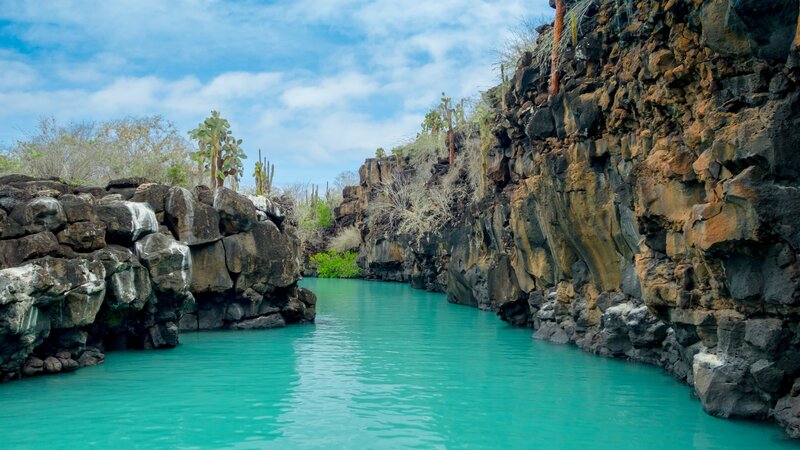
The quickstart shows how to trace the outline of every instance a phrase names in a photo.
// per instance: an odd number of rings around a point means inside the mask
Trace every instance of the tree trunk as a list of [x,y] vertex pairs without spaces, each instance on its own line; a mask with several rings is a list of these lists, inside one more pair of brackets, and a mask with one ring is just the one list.
[[[218,150],[217,165],[217,174],[221,173],[223,168],[223,159],[221,153],[221,149]],[[217,184],[216,186],[220,188],[225,186],[224,185],[225,177],[221,177],[217,176]]]
[[449,128],[448,132],[449,144],[449,165],[453,167],[455,158],[454,151],[454,133],[452,115],[452,110],[448,108],[448,122]]
[[565,0],[555,0],[556,10],[554,26],[553,41],[551,64],[551,76],[549,92],[551,96],[557,95],[559,91],[559,73],[560,43],[563,32],[565,12],[566,14]]
[[211,162],[210,160],[211,180],[210,187],[213,191],[217,186],[217,166],[218,154],[217,145],[214,141],[211,144]]
[[792,51],[800,51],[800,12],[798,15],[798,22],[796,30],[796,34],[792,45]]

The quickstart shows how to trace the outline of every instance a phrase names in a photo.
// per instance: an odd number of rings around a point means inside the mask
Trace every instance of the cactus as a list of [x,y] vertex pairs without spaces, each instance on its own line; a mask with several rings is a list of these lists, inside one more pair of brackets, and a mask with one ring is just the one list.
[[260,196],[264,194],[263,188],[264,184],[264,170],[261,153],[261,149],[258,149],[258,159],[255,164],[254,171],[253,175],[255,179],[256,195]]
[[576,16],[574,11],[571,11],[570,14],[571,28],[571,32],[572,44],[573,48],[577,46],[578,34],[578,26]]
[[551,96],[558,95],[559,89],[559,75],[558,68],[560,55],[559,51],[560,47],[561,37],[563,32],[565,11],[566,9],[565,0],[555,0],[556,10],[553,32],[553,41],[551,59],[551,75],[549,92]]
[[266,168],[264,172],[265,184],[265,193],[269,196],[271,193],[274,182],[275,166],[268,161],[266,161]]
[[259,155],[258,160],[255,164],[254,176],[256,187],[256,195],[262,196],[265,195],[270,196],[273,185],[275,168],[275,165],[270,163],[266,158],[262,158],[261,149],[259,149]]
[[800,14],[798,14],[798,20],[795,37],[794,37],[792,45],[792,51],[796,51],[794,52],[800,51]]

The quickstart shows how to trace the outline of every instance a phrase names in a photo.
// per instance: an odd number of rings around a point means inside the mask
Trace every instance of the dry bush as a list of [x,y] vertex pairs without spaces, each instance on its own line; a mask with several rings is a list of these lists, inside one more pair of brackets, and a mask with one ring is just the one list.
[[369,204],[367,214],[368,226],[371,232],[384,234],[391,233],[407,234],[418,238],[425,234],[438,231],[454,218],[454,209],[458,205],[457,199],[464,198],[466,190],[462,184],[443,178],[439,184],[431,181],[430,172],[419,171],[414,175],[396,174],[384,183],[381,195]]
[[355,227],[348,227],[343,229],[333,238],[331,239],[328,249],[341,253],[350,250],[354,250],[358,249],[361,243],[361,234],[359,229]]
[[513,73],[517,66],[520,58],[524,53],[535,49],[538,36],[537,27],[549,22],[549,19],[545,17],[535,19],[529,18],[522,19],[519,24],[509,30],[510,34],[509,36],[496,51],[498,60],[497,67],[503,66],[506,74]]
[[[551,63],[552,51],[554,43],[554,30],[551,26],[548,30],[543,33],[532,50],[533,54],[533,65],[540,67],[541,73],[545,73],[549,70]],[[576,29],[575,34],[578,35],[582,27],[582,23],[590,8],[597,0],[580,0],[571,7],[564,15],[572,20]],[[559,52],[560,57],[559,61],[559,65],[563,63],[565,57],[566,51],[571,44],[572,38],[571,33],[563,33],[559,42],[560,47]]]
[[192,144],[181,135],[172,123],[157,115],[134,118],[128,118],[98,123],[82,123],[59,126],[53,118],[41,120],[35,133],[25,140],[18,141],[9,155],[20,172],[39,177],[54,177],[80,184],[103,185],[111,179],[129,176],[140,176],[162,183],[192,186],[201,179],[190,157],[193,150]]

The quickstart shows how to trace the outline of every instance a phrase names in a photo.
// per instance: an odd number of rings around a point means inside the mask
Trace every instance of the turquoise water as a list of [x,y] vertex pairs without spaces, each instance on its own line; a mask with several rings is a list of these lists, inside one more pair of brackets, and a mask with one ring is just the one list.
[[704,414],[698,401],[691,398],[691,390],[655,368],[591,356],[571,347],[533,341],[530,330],[511,329],[492,314],[446,303],[444,296],[413,290],[407,285],[357,281],[306,280],[302,283],[319,295],[318,324],[276,330],[201,333],[182,335],[182,345],[174,350],[110,353],[105,364],[66,375],[36,378],[0,385],[0,448],[252,448],[411,448],[708,449],[798,448],[775,426],[715,419]]

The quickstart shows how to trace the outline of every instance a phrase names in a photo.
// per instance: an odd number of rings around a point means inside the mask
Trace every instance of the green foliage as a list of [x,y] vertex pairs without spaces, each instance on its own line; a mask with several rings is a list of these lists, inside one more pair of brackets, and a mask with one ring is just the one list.
[[441,114],[441,112],[438,108],[431,110],[427,113],[421,126],[421,134],[427,134],[435,136],[438,136],[440,132],[444,129],[445,124],[444,119]]
[[383,158],[386,156],[386,152],[382,147],[378,147],[380,148],[377,148],[375,154],[377,159],[378,158]]
[[211,115],[202,122],[194,129],[189,132],[189,136],[198,142],[199,149],[194,158],[202,170],[210,169],[211,177],[211,187],[222,187],[226,178],[230,177],[233,184],[238,183],[243,167],[242,160],[247,158],[241,146],[242,140],[234,137],[227,119],[222,118],[218,111],[211,111]]
[[577,46],[578,34],[578,26],[577,21],[574,10],[570,12],[569,18],[570,16],[571,28],[572,46],[575,47]]
[[275,165],[263,158],[262,160],[261,149],[258,150],[258,160],[255,164],[254,175],[255,181],[256,195],[260,196],[265,195],[270,195],[274,178]]
[[315,185],[311,185],[311,199],[297,205],[298,224],[299,223],[301,230],[310,231],[314,231],[334,226],[335,221],[333,211],[333,207],[327,199],[321,199],[319,196],[319,188]]
[[179,186],[186,187],[190,187],[189,183],[189,179],[186,167],[182,166],[172,166],[167,169],[167,179],[169,184]]
[[17,168],[17,164],[15,160],[8,154],[0,154],[0,174],[5,174],[14,172]]
[[318,253],[311,257],[310,262],[313,268],[317,269],[317,276],[321,278],[351,278],[358,277],[361,273],[361,269],[356,263],[357,253],[350,251],[342,253],[333,250],[323,253]]

